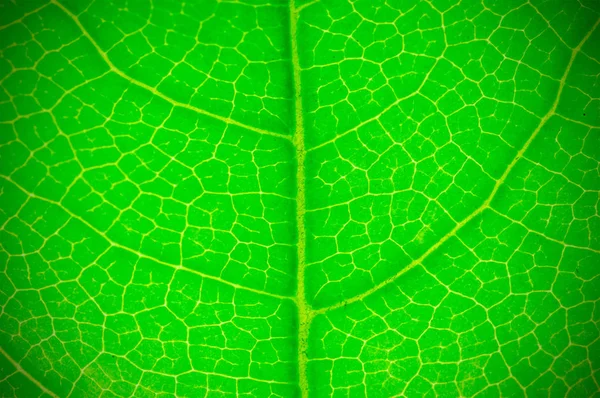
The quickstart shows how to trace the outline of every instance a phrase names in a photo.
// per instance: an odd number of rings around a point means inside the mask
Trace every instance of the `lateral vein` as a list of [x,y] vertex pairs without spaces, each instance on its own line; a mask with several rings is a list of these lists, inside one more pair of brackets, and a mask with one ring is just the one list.
[[49,395],[54,398],[58,398],[58,395],[54,393],[47,388],[36,379],[28,372],[13,358],[0,346],[0,353],[15,367],[17,371],[21,373],[45,393]]
[[81,23],[76,15],[74,14],[57,0],[52,0],[52,4],[56,5],[74,21],[85,37],[89,40],[103,60],[107,64],[111,71],[117,74],[128,81],[151,92],[151,93],[176,106],[185,108],[201,114],[224,122],[233,125],[261,134],[275,137],[291,141],[292,137],[281,134],[244,124],[231,118],[218,115],[192,105],[180,102],[162,93],[153,87],[129,76],[115,66],[104,51],[100,47]]
[[399,277],[417,266],[421,265],[425,259],[435,251],[444,243],[457,234],[459,230],[488,208],[506,179],[517,163],[523,156],[538,134],[551,117],[555,115],[567,78],[577,55],[600,23],[599,18],[594,25],[582,40],[577,47],[573,49],[570,59],[561,79],[556,97],[552,106],[548,112],[542,117],[537,127],[523,146],[517,153],[502,175],[496,182],[490,194],[483,204],[463,220],[456,225],[453,229],[432,246],[423,254],[418,258],[412,261],[409,265],[390,277],[364,292],[349,299],[334,305],[314,310],[314,314],[321,314],[359,301],[390,284],[397,280]]
[[73,218],[81,222],[108,241],[113,246],[125,250],[142,258],[147,259],[162,265],[176,270],[183,271],[195,274],[204,278],[213,280],[233,287],[237,289],[241,289],[253,292],[257,294],[268,296],[284,300],[295,300],[295,296],[284,296],[275,294],[237,284],[202,272],[179,265],[168,263],[113,241],[103,232],[81,217],[65,207],[59,202],[36,195],[28,191],[14,180],[8,177],[0,176],[3,179],[13,184],[29,197],[38,199],[60,207]]

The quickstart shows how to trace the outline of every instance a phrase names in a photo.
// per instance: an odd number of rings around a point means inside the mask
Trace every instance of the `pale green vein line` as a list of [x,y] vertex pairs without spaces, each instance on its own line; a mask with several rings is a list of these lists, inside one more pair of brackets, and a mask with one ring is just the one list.
[[[319,2],[321,0],[313,0],[309,2],[302,5],[298,7],[297,6],[295,12],[297,16],[303,9],[304,9],[313,5],[314,4]],[[292,38],[292,40],[295,40],[295,38]]]
[[505,218],[510,221],[524,228],[529,232],[536,235],[540,236],[548,240],[566,247],[593,252],[593,253],[600,254],[600,250],[589,247],[582,246],[570,244],[558,239],[556,239],[546,235],[545,233],[531,229],[522,222],[514,219],[503,213],[493,208],[489,209],[500,216]]
[[45,393],[49,395],[54,398],[58,398],[58,395],[55,394],[43,385],[28,372],[15,360],[0,346],[0,353],[21,373]]
[[284,296],[248,287],[231,282],[212,275],[206,274],[199,271],[182,266],[168,263],[142,253],[113,241],[102,231],[97,228],[81,217],[71,211],[61,203],[36,195],[28,191],[18,183],[9,177],[0,176],[3,179],[13,184],[29,197],[38,199],[54,205],[58,206],[66,212],[73,218],[81,222],[105,239],[113,246],[127,251],[136,255],[140,258],[147,259],[167,267],[173,268],[177,271],[183,271],[195,274],[207,279],[210,279],[233,287],[237,289],[241,289],[253,292],[257,294],[268,296],[284,300],[295,300],[295,296]]
[[526,5],[532,8],[541,19],[546,23],[548,27],[555,35],[555,37],[559,39],[567,48],[572,49],[572,47],[567,43],[565,41],[552,25],[550,22],[544,15],[536,6],[533,2],[526,2],[528,3],[524,3],[521,7],[526,6]]
[[312,147],[308,151],[313,151],[321,148],[340,139],[353,132],[358,131],[362,127],[378,119],[392,109],[397,106],[402,102],[407,100],[419,94],[419,91],[422,89],[429,79],[429,77],[437,65],[442,56],[439,56],[434,64],[424,77],[421,83],[417,89],[412,93],[406,95],[400,98],[398,98],[382,110],[377,114],[361,122],[355,126],[337,135],[333,138]]
[[578,125],[583,126],[589,129],[600,129],[600,127],[585,123],[581,121],[573,119],[563,115],[557,114],[556,116],[561,118],[567,121]]
[[25,13],[20,17],[4,25],[0,25],[0,29],[5,29],[12,26],[23,22],[23,20],[31,15],[35,14],[39,12],[48,6],[48,4],[45,4],[31,11],[29,11]]
[[317,150],[338,140],[353,132],[358,131],[362,127],[373,121],[378,119],[387,112],[398,105],[401,102],[411,98],[417,95],[419,90],[427,80],[429,73],[423,81],[422,85],[418,88],[416,92],[410,94],[400,98],[396,100],[386,107],[380,112],[376,115],[367,119],[355,126],[335,136],[335,137],[321,143],[313,147],[309,148],[309,152]]
[[422,264],[425,259],[439,248],[443,244],[458,233],[459,230],[484,211],[489,208],[492,201],[512,170],[525,153],[543,127],[552,116],[555,115],[567,78],[577,55],[600,23],[599,18],[594,25],[582,40],[578,46],[573,49],[570,59],[561,79],[555,100],[551,108],[542,119],[527,141],[517,153],[502,175],[496,182],[490,194],[483,204],[472,213],[460,222],[448,233],[432,246],[422,255],[397,273],[364,292],[349,299],[328,307],[324,307],[314,311],[318,315],[359,301],[392,283],[404,274],[417,266]]
[[307,363],[308,335],[312,317],[312,312],[306,300],[305,291],[306,240],[305,221],[306,210],[305,205],[305,159],[306,153],[304,141],[303,109],[302,104],[301,81],[301,70],[299,62],[297,38],[297,20],[299,11],[295,7],[294,0],[290,0],[290,28],[293,74],[295,96],[294,100],[295,108],[295,123],[294,144],[296,152],[297,170],[296,178],[297,184],[296,212],[297,238],[297,281],[296,304],[298,308],[298,360],[299,386],[302,397],[308,397]]
[[[206,371],[204,370],[192,369],[185,372],[179,373],[176,377],[180,377],[188,375],[197,375],[199,374],[227,379],[236,382],[244,381],[259,382],[268,382],[269,384],[285,386],[293,385],[296,383],[290,382],[284,382],[273,380],[268,380],[260,379],[248,376],[234,376],[214,371],[212,372]],[[142,373],[154,375],[163,376],[165,374],[154,370],[146,370],[142,368],[135,364],[131,364]],[[122,355],[111,353],[110,355],[116,358],[119,358],[128,361],[131,359],[126,355]]]
[[74,21],[83,34],[91,43],[107,65],[112,71],[128,81],[150,92],[154,95],[176,106],[188,109],[201,114],[224,122],[233,125],[261,134],[275,137],[291,141],[292,137],[247,125],[231,118],[218,115],[192,105],[180,102],[169,97],[159,91],[155,88],[144,83],[129,76],[115,66],[104,51],[100,47],[81,23],[77,16],[56,0],[52,0],[52,4],[56,5]]

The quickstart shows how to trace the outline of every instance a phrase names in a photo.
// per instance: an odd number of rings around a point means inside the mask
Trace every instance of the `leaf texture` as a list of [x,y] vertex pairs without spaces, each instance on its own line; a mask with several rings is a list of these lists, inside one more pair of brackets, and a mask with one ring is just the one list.
[[493,397],[591,397],[600,394],[600,6],[596,1],[396,0],[237,1],[97,0],[0,0],[0,395],[7,397],[390,397],[394,396]]

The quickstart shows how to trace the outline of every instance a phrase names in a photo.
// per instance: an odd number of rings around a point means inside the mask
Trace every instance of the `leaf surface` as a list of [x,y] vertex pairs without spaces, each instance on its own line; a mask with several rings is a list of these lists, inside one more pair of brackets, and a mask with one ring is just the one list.
[[348,1],[344,0],[217,2],[35,0],[0,3],[0,393],[6,397],[305,396],[315,397],[466,396],[593,396],[600,392],[600,82],[600,9],[594,1]]

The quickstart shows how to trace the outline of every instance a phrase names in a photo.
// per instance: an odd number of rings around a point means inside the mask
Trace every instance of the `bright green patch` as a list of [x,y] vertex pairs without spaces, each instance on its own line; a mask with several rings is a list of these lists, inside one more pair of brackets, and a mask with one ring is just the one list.
[[0,3],[0,395],[8,397],[252,396],[256,397],[523,396],[584,397],[600,395],[600,9],[595,1],[360,1],[332,0],[300,1],[200,2],[35,0]]

